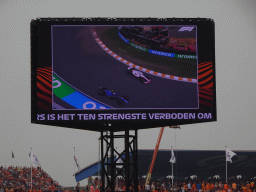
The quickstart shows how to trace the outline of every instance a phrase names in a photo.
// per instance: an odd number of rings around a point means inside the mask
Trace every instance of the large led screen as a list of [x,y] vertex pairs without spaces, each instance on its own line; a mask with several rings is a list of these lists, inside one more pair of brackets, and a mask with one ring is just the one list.
[[214,52],[214,33],[213,22],[204,20],[191,22],[186,21],[166,22],[161,21],[155,22],[126,22],[122,21],[117,24],[113,22],[87,21],[71,21],[61,22],[57,19],[47,20],[39,19],[31,22],[32,82],[32,122],[93,130],[112,129],[122,126],[130,129],[143,128],[149,128],[148,126],[158,126],[194,123],[212,121],[216,120],[216,112]]
[[[61,106],[66,110],[77,109],[85,110],[96,109],[197,109],[199,104],[198,99],[197,64],[196,26],[85,26],[65,26],[57,25],[52,27],[52,52],[53,59],[52,63],[53,83],[53,102]],[[179,50],[185,50],[191,55],[179,54],[173,52],[178,52],[183,53]],[[53,105],[53,109],[57,109]]]

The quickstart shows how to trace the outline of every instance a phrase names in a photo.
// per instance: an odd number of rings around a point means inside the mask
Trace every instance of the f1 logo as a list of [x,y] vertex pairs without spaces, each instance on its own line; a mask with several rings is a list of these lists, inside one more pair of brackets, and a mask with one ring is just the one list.
[[178,30],[181,31],[192,31],[194,27],[182,27]]

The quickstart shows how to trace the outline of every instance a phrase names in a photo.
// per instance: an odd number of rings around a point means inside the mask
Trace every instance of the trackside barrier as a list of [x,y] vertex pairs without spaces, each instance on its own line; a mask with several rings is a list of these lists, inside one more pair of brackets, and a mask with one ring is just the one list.
[[149,53],[158,55],[163,56],[178,58],[193,59],[197,59],[197,56],[193,55],[187,55],[171,53],[158,51],[146,48],[135,44],[128,40],[121,34],[119,30],[118,29],[118,33],[121,39],[126,43],[132,46],[133,47]]

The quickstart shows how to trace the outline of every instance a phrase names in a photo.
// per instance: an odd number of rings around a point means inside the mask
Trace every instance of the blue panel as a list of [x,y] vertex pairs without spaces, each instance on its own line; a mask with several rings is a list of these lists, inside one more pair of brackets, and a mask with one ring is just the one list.
[[96,163],[95,163],[92,165],[82,170],[78,173],[75,176],[76,182],[78,182],[89,177],[90,176],[91,176],[97,173],[98,171],[98,164],[100,167],[100,171],[101,169],[101,164],[100,166],[98,162]]
[[[99,172],[97,171],[101,171],[101,164],[98,163],[100,162],[97,162],[93,164],[87,167],[86,167],[79,172],[75,174],[76,183],[77,182],[78,182],[89,177],[90,176],[95,175],[95,174]],[[133,155],[131,154],[133,153],[129,153],[129,156]],[[123,155],[122,158],[125,158],[125,155]],[[116,159],[116,157],[114,157],[114,162]],[[108,159],[109,164],[110,163],[110,159]],[[99,167],[97,166],[100,166],[100,169],[98,169]],[[138,152],[139,154],[139,151]]]
[[158,55],[170,57],[174,57],[176,55],[174,53],[170,53],[158,51],[153,50],[149,49],[149,53],[155,54]]
[[125,39],[121,34],[118,29],[118,33],[119,35],[123,40],[124,41],[128,44],[129,44],[129,40]]

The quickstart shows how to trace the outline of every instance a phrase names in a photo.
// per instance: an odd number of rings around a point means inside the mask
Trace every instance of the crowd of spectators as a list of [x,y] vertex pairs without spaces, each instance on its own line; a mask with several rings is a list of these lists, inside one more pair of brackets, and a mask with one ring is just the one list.
[[32,167],[32,191],[31,188],[31,167],[25,167],[27,166],[22,167],[14,166],[5,167],[1,166],[0,169],[0,192],[24,191],[37,192],[50,191],[48,192],[57,191],[60,189],[58,182],[53,180],[44,170],[39,167],[36,168]]
[[[31,188],[31,167],[17,167],[11,166],[7,167],[0,166],[0,192],[14,192],[18,191],[25,192],[87,192],[100,192],[98,184],[102,185],[102,182],[98,183],[98,178],[94,179],[88,178],[88,185],[85,187],[80,187],[78,182],[75,189],[61,188],[57,181],[55,181],[45,172],[39,167],[36,168],[32,167],[32,191]],[[139,179],[138,191],[143,192],[256,192],[255,184],[255,180],[239,180],[235,179],[231,180],[227,183],[219,180],[197,180],[183,181],[177,182],[175,181],[173,186],[170,179],[166,180],[152,180],[149,184],[145,185],[145,179]],[[125,181],[123,178],[117,180],[115,191],[126,191],[125,186]],[[131,191],[134,191],[131,186]]]
[[171,182],[166,183],[164,182],[152,182],[151,184],[145,185],[139,185],[139,191],[152,192],[255,192],[255,188],[254,181],[248,181],[244,183],[235,182],[230,182],[228,183],[224,182],[220,182],[200,181],[196,181],[192,182],[191,181],[187,182],[179,182],[179,183],[172,186]]
[[[145,185],[145,179],[139,179],[138,191],[141,192],[256,192],[255,184],[255,180],[248,181],[246,180],[242,180],[232,179],[227,183],[219,179],[213,180],[206,180],[204,181],[200,179],[198,180],[182,181],[176,183],[175,181],[173,186],[170,179],[163,180],[159,179],[160,180],[154,180],[147,185]],[[88,184],[84,189],[76,188],[76,192],[99,192],[97,182],[91,181],[90,177]],[[115,191],[126,191],[125,184],[125,179],[118,179],[118,183],[115,187]],[[131,187],[130,191],[134,191],[132,187]],[[110,189],[105,191],[111,191]],[[64,191],[67,192],[72,192],[70,191]]]

